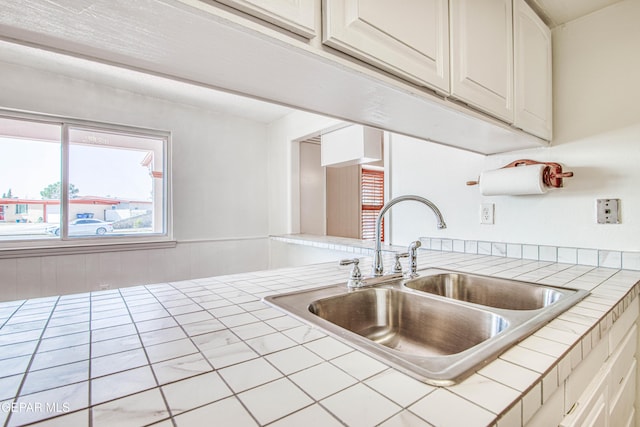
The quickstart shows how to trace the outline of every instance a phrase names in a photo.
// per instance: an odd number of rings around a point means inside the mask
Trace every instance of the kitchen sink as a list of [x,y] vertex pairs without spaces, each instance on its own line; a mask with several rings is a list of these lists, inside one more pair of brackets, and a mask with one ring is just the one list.
[[325,298],[312,302],[309,307],[310,312],[336,325],[353,332],[374,342],[407,354],[423,356],[448,355],[464,351],[502,332],[507,326],[507,322],[502,316],[486,311],[436,300],[432,300],[395,289],[383,288],[368,288],[342,295]]
[[386,278],[367,279],[363,288],[348,289],[345,283],[266,297],[265,301],[317,327],[376,358],[424,382],[439,386],[455,384],[496,358],[503,352],[528,336],[586,296],[586,291],[437,269],[422,269],[418,278],[404,279],[398,275]]
[[514,310],[534,310],[543,308],[553,304],[560,300],[565,295],[560,290],[553,288],[525,282],[452,272],[443,272],[407,281],[404,285],[409,288],[446,297],[492,307]]

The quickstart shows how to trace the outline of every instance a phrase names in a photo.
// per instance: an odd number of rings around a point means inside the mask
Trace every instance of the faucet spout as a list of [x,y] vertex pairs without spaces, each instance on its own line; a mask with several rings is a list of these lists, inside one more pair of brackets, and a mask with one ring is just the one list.
[[422,197],[413,195],[404,195],[393,199],[386,203],[381,210],[376,220],[375,228],[376,227],[375,241],[376,243],[374,258],[373,270],[372,275],[377,277],[383,275],[384,269],[382,258],[382,244],[381,239],[382,229],[382,219],[384,215],[391,207],[400,202],[407,201],[414,201],[422,203],[431,209],[435,215],[437,220],[437,228],[442,229],[446,228],[446,224],[437,206],[430,201]]

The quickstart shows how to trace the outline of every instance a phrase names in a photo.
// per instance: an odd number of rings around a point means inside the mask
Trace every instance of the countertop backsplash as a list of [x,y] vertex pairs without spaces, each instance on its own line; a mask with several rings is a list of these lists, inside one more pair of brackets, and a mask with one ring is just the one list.
[[[497,256],[518,259],[543,261],[599,267],[623,269],[640,271],[640,252],[623,251],[553,246],[455,239],[448,239],[429,237],[420,237],[422,245],[421,250],[426,250]],[[365,255],[372,255],[374,250],[374,242],[364,242],[354,239],[316,236],[300,234],[296,235],[272,236],[272,239],[286,242],[358,253]],[[405,248],[398,246],[383,246],[383,250],[401,250]]]

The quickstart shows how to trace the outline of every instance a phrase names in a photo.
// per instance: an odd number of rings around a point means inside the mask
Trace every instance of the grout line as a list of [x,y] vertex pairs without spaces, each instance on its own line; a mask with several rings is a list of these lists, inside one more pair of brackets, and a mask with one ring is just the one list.
[[[45,332],[59,301],[60,301],[60,296],[58,296],[55,301],[44,326],[42,329],[35,348],[32,353],[31,357],[27,366],[23,377],[17,390],[13,402],[17,401],[24,386],[26,379],[29,374],[30,370],[42,341]],[[13,415],[13,411],[9,411],[9,413],[4,423],[4,427],[8,427],[10,422]],[[26,304],[26,300],[20,307],[21,309]],[[17,309],[14,313],[14,316],[18,311]],[[54,417],[44,418],[49,419]]]
[[93,315],[93,302],[92,293],[89,293],[89,335],[89,360],[88,383],[88,399],[87,404],[88,406],[87,410],[88,414],[88,427],[93,427],[93,417],[92,394],[92,382],[93,340],[93,329],[92,325]]
[[[154,370],[145,345],[141,338],[139,329],[133,317],[127,300],[121,289],[118,289],[118,294],[125,307],[136,331],[137,337],[140,341],[143,352],[147,361],[147,365],[153,376],[156,387],[159,391],[168,414],[169,414],[169,419],[174,427],[177,427],[173,415],[163,390],[159,383],[158,379]],[[131,394],[132,396],[148,390],[141,390]],[[108,401],[120,399],[127,396],[120,396]],[[91,410],[93,413],[93,406],[90,401]],[[101,401],[98,405],[106,403]]]

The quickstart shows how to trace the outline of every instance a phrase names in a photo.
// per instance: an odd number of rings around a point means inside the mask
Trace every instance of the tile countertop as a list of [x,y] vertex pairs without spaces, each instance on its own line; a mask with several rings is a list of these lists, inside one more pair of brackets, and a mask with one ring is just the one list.
[[[431,426],[519,426],[527,421],[607,331],[637,294],[640,272],[479,255],[421,251],[419,257],[421,267],[431,266],[590,290],[590,296],[457,386],[438,388],[423,384],[260,301],[263,296],[346,281],[349,269],[332,263],[55,297],[0,303],[0,425],[13,426],[34,423],[39,426],[197,426],[201,425],[240,426],[268,425],[273,426]],[[366,257],[362,262],[364,272],[372,261]]]

